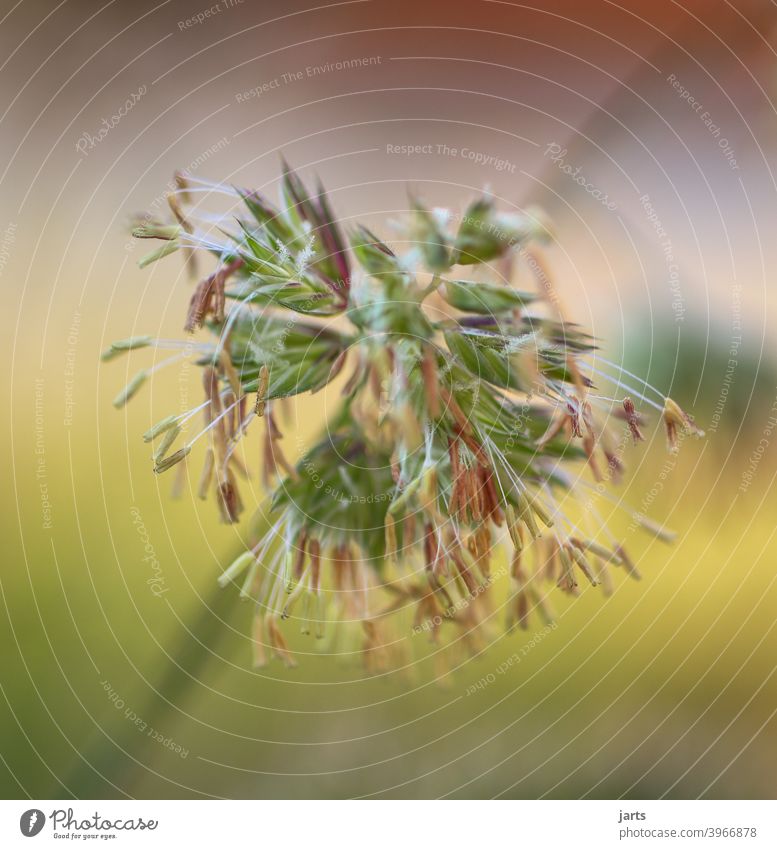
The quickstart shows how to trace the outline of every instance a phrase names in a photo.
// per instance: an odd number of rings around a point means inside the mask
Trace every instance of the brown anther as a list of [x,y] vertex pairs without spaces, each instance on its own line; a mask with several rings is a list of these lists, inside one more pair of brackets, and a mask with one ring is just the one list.
[[603,449],[608,465],[608,471],[611,478],[615,483],[619,482],[622,476],[623,468],[623,464],[617,454],[607,449]]
[[210,403],[206,410],[206,425],[218,416],[221,411],[221,402],[219,392],[219,386],[218,375],[216,371],[213,367],[209,366],[203,369],[202,377],[205,394]]
[[309,542],[308,547],[311,565],[311,585],[314,592],[318,593],[320,589],[320,571],[321,567],[320,550],[320,545],[318,539],[312,538]]
[[669,449],[674,454],[679,450],[678,428],[691,435],[698,437],[704,437],[704,432],[696,424],[693,418],[682,410],[676,402],[667,397],[664,404],[663,416]]
[[345,557],[342,546],[337,546],[331,550],[329,555],[332,566],[332,570],[333,586],[336,593],[343,593],[345,589],[346,570],[345,561]]
[[206,315],[211,311],[211,306],[213,295],[210,279],[210,277],[198,283],[191,297],[184,327],[185,332],[191,333],[196,329],[202,326]]
[[290,478],[294,480],[298,479],[298,471],[287,461],[280,444],[283,435],[277,425],[273,412],[268,405],[265,416],[266,428],[263,440],[262,459],[262,478],[264,486],[269,489],[273,478],[279,475],[279,468]]
[[452,517],[458,518],[461,500],[461,489],[459,479],[454,479],[452,483],[448,503],[448,514]]
[[569,552],[569,546],[563,544],[559,546],[558,551],[562,566],[562,570],[561,575],[558,581],[558,586],[567,591],[573,592],[578,587],[573,568],[573,562]]
[[291,668],[296,667],[296,663],[285,639],[281,631],[276,624],[274,616],[268,616],[266,620],[269,640],[270,644],[273,649],[276,656],[283,662],[286,667]]
[[[555,540],[551,538],[547,542],[547,549],[545,554],[544,573],[546,580],[553,583],[557,580],[556,576],[558,571],[558,547]],[[538,552],[542,549],[538,548]]]
[[240,508],[239,495],[232,481],[226,479],[221,482],[218,489],[219,495],[219,501],[221,509],[222,517],[226,523],[235,523],[239,520]]
[[425,393],[429,414],[435,420],[440,414],[440,404],[437,368],[437,360],[434,348],[430,344],[424,347],[421,363],[421,367],[424,384]]
[[236,432],[237,414],[235,401],[237,399],[231,390],[225,394],[223,401],[225,412],[224,420],[227,437],[231,440],[234,438]]
[[451,549],[450,556],[469,593],[473,596],[477,594],[477,584],[470,570],[466,564],[460,548],[456,546]]
[[466,416],[447,388],[442,386],[438,387],[439,394],[455,421],[462,433],[470,431],[470,425]]
[[523,589],[517,593],[516,604],[516,611],[519,624],[522,630],[527,630],[529,626],[528,616],[529,610],[529,606],[528,597],[525,591]]
[[464,510],[464,515],[461,521],[466,521],[466,509],[468,509],[473,521],[479,522],[481,518],[479,495],[479,489],[475,469],[473,466],[465,470],[462,474],[463,485],[465,497],[463,506]]
[[335,360],[330,370],[329,379],[331,381],[335,379],[341,372],[346,362],[348,351],[346,350],[341,351]]
[[209,447],[206,449],[204,462],[198,486],[198,497],[203,500],[207,498],[207,492],[212,479],[214,467],[214,451]]
[[365,636],[362,648],[364,668],[369,672],[377,671],[384,666],[384,653],[383,648],[378,639],[379,635],[377,624],[374,620],[363,620],[362,625]]
[[640,441],[644,441],[644,437],[639,426],[639,417],[635,409],[633,402],[630,398],[625,398],[622,403],[623,409],[625,414],[628,427],[635,444]]
[[449,437],[448,442],[448,451],[451,463],[452,477],[457,478],[460,472],[460,458],[458,441]]
[[212,315],[215,321],[223,323],[226,303],[225,285],[228,278],[243,265],[243,260],[239,258],[226,265],[222,266],[197,285],[190,301],[187,317],[184,327],[186,332],[192,332],[203,324],[208,315]]
[[586,395],[586,383],[581,374],[575,356],[570,353],[566,358],[567,369],[572,377],[572,382],[574,383],[579,399],[584,399]]
[[277,475],[279,466],[290,477],[297,480],[297,472],[287,461],[281,447],[282,434],[277,424],[273,411],[268,404],[264,418],[266,423],[265,440],[265,462],[268,466],[268,473]]
[[268,411],[265,417],[267,431],[273,441],[282,440],[283,435],[279,428],[273,411]]
[[598,581],[594,573],[584,554],[584,549],[570,543],[567,550],[570,556],[577,564],[592,586],[598,586]]
[[235,398],[236,399],[243,396],[243,393],[239,376],[226,349],[222,348],[219,357],[219,365],[221,373],[227,378]]
[[203,382],[206,398],[210,403],[204,408],[204,419],[207,427],[215,422],[212,432],[213,444],[217,447],[219,459],[222,463],[227,455],[227,442],[224,422],[223,418],[219,418],[222,411],[218,375],[215,369],[209,366],[203,370]]
[[491,469],[491,462],[486,452],[469,431],[459,430],[459,436],[465,444],[473,453],[480,463],[487,468]]
[[266,396],[269,385],[269,371],[266,365],[263,364],[260,369],[259,376],[259,382],[256,394],[255,414],[260,418],[264,415],[266,407]]
[[435,576],[439,574],[442,568],[443,559],[442,552],[442,546],[434,529],[430,523],[425,526],[424,545],[424,555],[426,571],[431,575]]
[[566,420],[566,416],[556,414],[550,421],[544,434],[538,439],[536,444],[539,450],[543,448],[563,430]]
[[594,479],[599,482],[603,479],[596,459],[595,450],[595,440],[590,434],[586,433],[583,438],[583,448],[586,454]]
[[572,437],[582,438],[583,434],[580,424],[580,419],[579,408],[573,402],[568,402],[566,406],[566,415],[571,431]]
[[407,548],[415,544],[416,530],[416,521],[414,513],[406,514],[403,524],[403,533],[404,547]]
[[502,523],[503,519],[499,505],[499,500],[494,481],[494,474],[493,469],[480,465],[479,470],[485,502],[485,515],[490,518],[499,527]]
[[668,450],[672,453],[677,453],[679,449],[678,429],[675,422],[665,419],[665,429],[667,440],[667,444]]
[[641,575],[625,549],[621,546],[617,546],[614,551],[618,556],[622,565],[625,567],[630,576],[636,580],[641,580]]
[[191,195],[189,191],[191,184],[190,180],[187,174],[180,170],[174,171],[174,178],[177,188],[181,190],[180,195],[184,203],[191,203]]
[[385,519],[385,523],[384,527],[385,533],[385,554],[386,558],[394,558],[396,555],[398,547],[394,517],[387,513]]
[[589,402],[585,402],[581,405],[582,415],[582,419],[586,429],[592,438],[596,439],[595,426],[591,404]]
[[[172,212],[178,223],[185,232],[190,234],[194,232],[194,229],[184,214],[179,202],[179,197],[172,192],[167,195],[168,204]],[[183,246],[183,251],[186,258],[186,264],[192,277],[196,276],[197,270],[196,254],[193,246]]]
[[193,228],[182,211],[178,197],[175,193],[171,192],[167,194],[168,204],[174,216],[180,225],[187,233],[191,234],[193,232]]

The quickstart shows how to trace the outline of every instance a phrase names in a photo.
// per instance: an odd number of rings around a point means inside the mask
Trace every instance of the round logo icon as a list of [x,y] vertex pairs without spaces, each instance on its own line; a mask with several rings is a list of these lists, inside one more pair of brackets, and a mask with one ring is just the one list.
[[42,829],[45,823],[45,816],[41,810],[37,809],[31,809],[24,812],[20,818],[20,829],[22,834],[28,837],[36,836]]

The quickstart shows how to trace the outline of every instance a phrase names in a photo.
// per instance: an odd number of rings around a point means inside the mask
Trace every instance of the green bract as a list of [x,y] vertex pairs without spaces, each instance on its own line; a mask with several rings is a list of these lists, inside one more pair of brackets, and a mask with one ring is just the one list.
[[536,300],[536,296],[531,293],[518,291],[507,286],[481,283],[476,283],[469,281],[448,280],[441,291],[447,302],[452,306],[461,311],[481,315],[493,315],[515,309],[521,309],[529,305]]
[[[347,339],[338,332],[299,321],[294,318],[285,319],[244,311],[238,313],[226,335],[227,346],[232,363],[238,374],[243,393],[257,392],[261,367],[266,367],[269,373],[269,386],[264,396],[266,400],[291,396],[308,391],[316,391],[327,383],[334,363],[346,347]],[[217,332],[219,328],[213,325],[212,329]]]

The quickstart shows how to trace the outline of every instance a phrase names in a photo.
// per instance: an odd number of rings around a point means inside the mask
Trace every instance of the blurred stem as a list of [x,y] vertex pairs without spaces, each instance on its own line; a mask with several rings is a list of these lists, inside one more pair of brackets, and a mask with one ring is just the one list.
[[421,300],[425,299],[439,288],[443,281],[442,277],[439,274],[435,273],[431,281],[427,287],[423,290]]
[[[216,648],[229,632],[224,626],[224,621],[233,620],[239,603],[239,596],[232,587],[222,590],[214,579],[190,623],[184,623],[177,643],[170,642],[166,666],[147,690],[144,702],[140,697],[132,708],[147,725],[165,733],[170,726],[168,714],[175,711],[189,696],[194,685],[205,677],[205,669]],[[130,760],[130,755],[137,757],[142,750],[144,738],[133,724],[120,714],[121,720],[113,730],[98,726],[79,748],[82,755],[62,781],[76,798],[116,798],[121,795],[112,784],[131,796],[132,786],[144,773],[143,762],[136,763]],[[59,782],[52,782],[50,789],[43,797],[58,798],[63,794]],[[172,796],[181,796],[182,788],[171,785]]]

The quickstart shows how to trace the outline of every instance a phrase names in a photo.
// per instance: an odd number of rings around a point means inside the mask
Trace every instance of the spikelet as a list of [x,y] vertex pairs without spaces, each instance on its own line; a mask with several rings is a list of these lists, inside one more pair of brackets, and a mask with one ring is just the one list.
[[691,416],[685,413],[672,399],[667,397],[664,405],[663,418],[667,439],[668,448],[673,453],[677,453],[679,449],[679,436],[680,432],[700,438],[704,436],[704,432],[695,423]]

